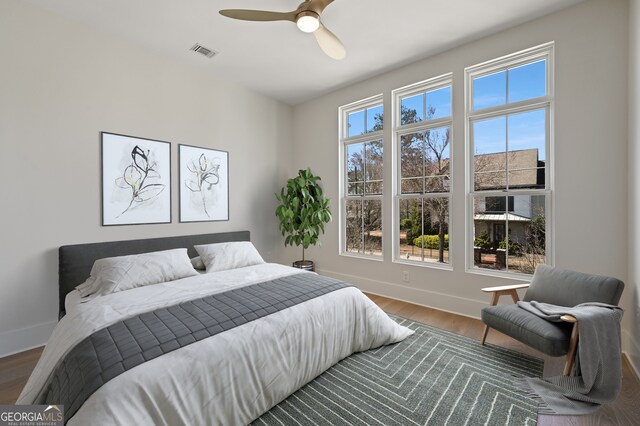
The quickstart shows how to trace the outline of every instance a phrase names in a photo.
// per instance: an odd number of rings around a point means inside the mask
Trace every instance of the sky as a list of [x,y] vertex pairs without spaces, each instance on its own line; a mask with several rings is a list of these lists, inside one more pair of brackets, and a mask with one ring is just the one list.
[[[475,144],[474,149],[476,154],[503,152],[507,150],[511,151],[534,148],[538,148],[539,160],[545,160],[546,156],[545,148],[546,136],[546,113],[543,109],[528,112],[474,122],[473,127]],[[545,96],[546,92],[546,60],[540,61],[485,76],[474,80],[473,87],[473,105],[475,110],[494,106],[503,105],[509,101],[509,103]]]
[[[546,109],[535,110],[472,122],[475,154],[484,154],[537,148],[539,160],[546,160]],[[546,92],[546,59],[477,78],[473,80],[473,109],[477,110],[544,96]],[[451,116],[451,86],[441,88],[401,99],[402,107],[415,110],[417,121]],[[348,138],[373,131],[375,114],[383,114],[383,106],[380,105],[348,114]],[[430,106],[436,108],[432,117],[425,117]]]
[[383,115],[383,104],[369,108],[360,110],[349,114],[348,121],[348,137],[358,136],[367,133],[372,132],[375,125],[375,116],[379,114]]

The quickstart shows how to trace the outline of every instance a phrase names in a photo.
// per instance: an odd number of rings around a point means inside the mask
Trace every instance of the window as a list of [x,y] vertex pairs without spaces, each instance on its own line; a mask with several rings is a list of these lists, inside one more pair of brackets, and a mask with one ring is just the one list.
[[395,200],[394,228],[398,231],[394,236],[394,260],[418,264],[446,266],[450,263],[449,232],[451,173],[451,140],[452,100],[451,73],[393,91],[394,107],[394,148],[397,160],[395,171]]
[[[513,212],[514,210],[514,196],[510,196],[506,197],[486,197],[486,212],[494,212],[498,213]],[[507,199],[508,201],[508,211],[507,208]]]
[[494,270],[511,273],[532,274],[537,264],[550,263],[551,245],[550,237],[552,183],[550,178],[552,167],[551,148],[553,96],[553,43],[535,48],[465,69],[467,140],[467,213],[469,233],[467,237],[468,257],[468,269],[478,271]]
[[382,209],[383,187],[383,115],[382,95],[341,107],[340,112],[341,189],[340,223],[341,231],[340,254],[377,258],[382,258]]

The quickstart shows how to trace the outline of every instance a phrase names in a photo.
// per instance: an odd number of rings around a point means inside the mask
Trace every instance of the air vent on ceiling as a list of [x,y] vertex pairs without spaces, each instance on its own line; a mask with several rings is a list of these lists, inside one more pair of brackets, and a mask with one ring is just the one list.
[[218,52],[214,51],[199,44],[195,44],[190,50],[201,54],[209,58],[211,58],[217,54]]

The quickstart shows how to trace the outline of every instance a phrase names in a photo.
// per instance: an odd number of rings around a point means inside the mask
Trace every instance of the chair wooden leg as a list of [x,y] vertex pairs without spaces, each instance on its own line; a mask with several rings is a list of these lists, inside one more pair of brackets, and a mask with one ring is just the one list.
[[483,332],[481,339],[481,345],[484,345],[485,343],[486,338],[489,330],[489,326],[485,324]]
[[[500,296],[500,292],[494,292],[492,296],[492,300],[491,301],[490,306],[495,306],[498,302]],[[481,345],[484,345],[489,330],[489,326],[485,324],[485,325],[481,339]]]
[[578,323],[574,323],[570,339],[568,352],[566,356],[567,358],[564,370],[563,375],[568,376],[572,375],[572,372],[574,368],[578,342],[579,337],[578,330]]

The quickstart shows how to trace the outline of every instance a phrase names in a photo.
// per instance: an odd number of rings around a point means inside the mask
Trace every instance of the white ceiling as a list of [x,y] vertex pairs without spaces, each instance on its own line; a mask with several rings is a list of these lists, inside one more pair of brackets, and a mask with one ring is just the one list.
[[[64,16],[170,56],[179,61],[202,67],[216,74],[292,105],[382,72],[572,5],[583,0],[335,0],[322,14],[323,23],[341,39],[347,48],[347,57],[339,62],[326,57],[316,44],[313,35],[300,32],[292,22],[244,22],[222,17],[217,12],[221,9],[233,8],[287,11],[297,8],[299,0],[27,0],[32,3]],[[212,59],[208,59],[189,50],[197,42],[220,53]]]

